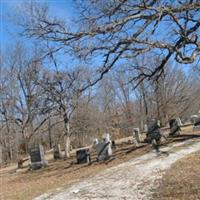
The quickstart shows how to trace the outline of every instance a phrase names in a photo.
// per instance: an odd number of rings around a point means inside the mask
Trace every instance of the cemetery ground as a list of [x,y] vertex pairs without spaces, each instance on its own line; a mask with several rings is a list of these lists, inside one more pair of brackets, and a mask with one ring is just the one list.
[[199,170],[200,162],[200,151],[199,151],[187,156],[183,159],[181,159],[172,165],[170,169],[168,169],[161,180],[157,191],[154,195],[154,199],[167,200],[165,199],[171,200],[175,200],[173,199],[180,200],[195,200],[200,199],[200,174]]
[[[123,163],[127,163],[131,160],[136,159],[141,156],[148,154],[150,152],[153,156],[151,146],[143,143],[136,149],[133,144],[131,144],[126,140],[121,140],[121,142],[117,143],[117,148],[114,152],[115,159],[105,162],[99,163],[95,162],[95,155],[93,151],[92,156],[93,165],[83,165],[71,164],[76,161],[75,154],[72,154],[71,158],[66,160],[60,160],[54,161],[50,151],[47,156],[49,167],[34,171],[29,171],[26,166],[24,169],[16,170],[16,165],[12,165],[8,167],[0,169],[0,200],[28,200],[43,194],[49,193],[54,195],[63,191],[63,188],[68,188],[73,185],[75,185],[83,181],[91,178],[100,173],[104,173],[109,168],[117,166]],[[158,193],[154,194],[156,199],[159,195],[159,199],[175,199],[194,199],[199,195],[200,181],[198,169],[200,162],[200,154],[196,153],[182,159],[176,163],[169,169],[167,171],[163,178],[159,182],[160,185]],[[192,141],[199,140],[200,132],[192,132],[192,127],[185,127],[181,135],[181,136],[169,140],[167,145],[163,147],[175,145],[172,152],[174,152],[185,148],[192,143],[188,143],[184,144],[185,141]],[[182,142],[181,146],[178,145]],[[137,177],[137,174],[133,175]],[[191,198],[188,198],[189,194]],[[117,174],[115,174],[116,178]]]

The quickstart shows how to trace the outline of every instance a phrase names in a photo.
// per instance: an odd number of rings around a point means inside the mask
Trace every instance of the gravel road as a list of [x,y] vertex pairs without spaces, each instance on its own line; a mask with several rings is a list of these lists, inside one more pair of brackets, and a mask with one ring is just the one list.
[[84,180],[68,188],[63,188],[54,193],[48,194],[46,193],[34,199],[35,200],[98,200],[102,199],[111,200],[147,200],[151,199],[152,194],[158,185],[158,181],[162,176],[166,169],[170,168],[173,163],[189,154],[194,152],[200,150],[200,140],[198,139],[174,144],[169,147],[162,148],[161,150],[170,154],[164,153],[160,155],[155,154],[157,153],[152,152],[119,165],[108,169],[99,173],[95,176]]

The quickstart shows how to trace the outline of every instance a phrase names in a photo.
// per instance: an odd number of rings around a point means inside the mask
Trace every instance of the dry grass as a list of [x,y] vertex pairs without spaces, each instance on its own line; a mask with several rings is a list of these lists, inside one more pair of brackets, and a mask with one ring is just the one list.
[[[28,200],[40,195],[45,192],[49,192],[56,189],[56,188],[68,186],[85,178],[93,176],[99,172],[109,167],[111,167],[129,160],[133,158],[144,154],[148,152],[151,148],[145,144],[141,148],[135,149],[133,144],[124,144],[122,145],[118,145],[118,150],[115,151],[116,158],[110,162],[106,163],[99,163],[95,162],[91,165],[79,165],[75,164],[71,165],[71,161],[75,161],[75,156],[65,161],[64,160],[56,161],[51,160],[48,167],[40,170],[34,171],[28,171],[27,168],[23,170],[16,172],[16,168],[12,168],[6,169],[0,171],[0,200]],[[94,155],[93,153],[93,161],[94,159]]]
[[158,190],[154,196],[154,199],[165,200],[199,200],[200,198],[200,152],[198,152],[187,156],[187,157],[176,162],[165,174],[163,178],[160,183]]
[[[26,168],[22,170],[16,172],[16,165],[0,169],[0,200],[29,200],[46,192],[54,191],[56,188],[69,186],[86,178],[93,176],[99,172],[105,169],[119,164],[144,154],[150,151],[151,147],[145,144],[141,144],[141,147],[135,149],[133,144],[124,143],[122,144],[117,144],[117,149],[114,153],[116,159],[115,159],[108,163],[99,163],[95,162],[91,165],[77,165],[75,164],[71,165],[72,162],[75,161],[75,154],[73,154],[71,158],[65,161],[63,160],[56,161],[52,160],[52,156],[48,155],[49,159],[50,159],[48,167],[40,170],[34,171],[30,171]],[[186,134],[188,135],[178,138],[170,139],[170,143],[177,142],[184,140],[190,139],[194,136]],[[93,152],[92,157],[93,162],[95,159],[95,155]],[[191,180],[195,183],[196,179],[192,177]],[[185,131],[182,132],[185,134]],[[188,127],[187,130],[188,133]],[[190,130],[191,133],[191,127]],[[179,189],[176,190],[179,191]]]

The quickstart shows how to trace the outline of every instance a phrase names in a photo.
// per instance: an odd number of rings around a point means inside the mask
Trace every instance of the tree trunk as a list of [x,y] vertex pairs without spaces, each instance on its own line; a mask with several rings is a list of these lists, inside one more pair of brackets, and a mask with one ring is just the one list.
[[52,143],[51,130],[51,121],[49,117],[48,124],[48,129],[49,143],[50,149],[52,149]]
[[65,158],[69,158],[70,156],[70,130],[69,121],[68,119],[66,123],[65,121],[65,133],[64,137],[65,149]]

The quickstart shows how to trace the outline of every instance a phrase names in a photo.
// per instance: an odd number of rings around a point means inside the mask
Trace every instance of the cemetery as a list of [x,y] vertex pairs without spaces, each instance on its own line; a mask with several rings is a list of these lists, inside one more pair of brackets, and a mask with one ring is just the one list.
[[0,150],[0,200],[138,200],[200,200],[200,89],[200,0],[92,0],[0,0],[1,17],[0,22]]
[[[42,146],[35,146],[30,152],[30,159],[24,161],[22,169],[17,169],[17,165],[10,165],[12,166],[0,169],[0,176],[5,181],[9,181],[9,174],[13,174],[11,187],[6,187],[7,195],[3,194],[9,199],[31,199],[45,192],[50,189],[57,188],[63,185],[69,186],[87,177],[90,177],[108,168],[115,166],[152,151],[151,144],[145,142],[146,134],[139,131],[138,128],[133,128],[133,135],[129,137],[120,139],[115,141],[115,148],[112,148],[112,139],[109,134],[104,134],[102,138],[94,139],[93,144],[89,147],[73,150],[70,158],[66,160],[61,159],[56,156],[55,159],[55,148],[56,150],[56,154],[59,146],[61,156],[62,152],[59,145],[54,146],[53,150],[44,153]],[[200,137],[200,131],[192,130],[194,126],[190,124],[181,128],[181,134],[173,137],[169,137],[167,141],[165,139],[162,145],[167,146],[171,144],[192,139],[196,137]],[[150,138],[149,134],[153,137],[157,138],[159,124],[155,120],[150,123],[150,129],[146,137]],[[170,135],[171,131],[171,128],[161,128],[160,132],[165,135]],[[16,187],[16,195],[11,195],[9,198],[10,191],[12,187]],[[22,190],[26,191],[30,198],[26,196],[22,197],[21,189]],[[36,188],[37,192],[32,191],[30,188]],[[153,136],[151,134],[150,130],[153,132]]]

